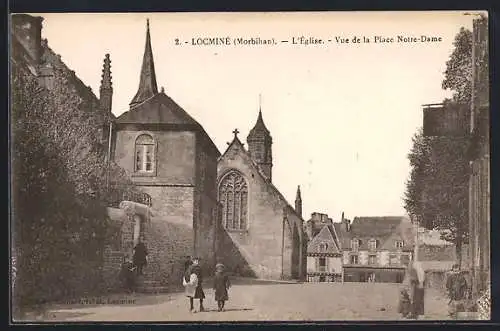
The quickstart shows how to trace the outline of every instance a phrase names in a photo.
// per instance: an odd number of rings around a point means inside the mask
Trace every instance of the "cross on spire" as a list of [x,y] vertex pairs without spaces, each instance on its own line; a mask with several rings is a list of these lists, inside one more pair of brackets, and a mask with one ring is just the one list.
[[237,138],[237,133],[238,135],[239,131],[236,127],[235,131],[234,129],[232,133],[234,134],[235,138]]

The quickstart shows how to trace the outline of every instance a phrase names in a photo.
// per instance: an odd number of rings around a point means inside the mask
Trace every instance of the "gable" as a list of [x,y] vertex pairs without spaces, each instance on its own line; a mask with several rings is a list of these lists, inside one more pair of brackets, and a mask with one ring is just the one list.
[[[220,180],[229,172],[234,169],[240,171],[246,176],[252,176],[252,178],[258,179],[262,184],[262,188],[270,195],[270,199],[282,205],[282,207],[286,209],[286,213],[294,215],[292,222],[295,227],[300,231],[302,238],[304,230],[302,225],[303,219],[288,202],[285,198],[266,176],[261,171],[241,142],[236,136],[218,161],[218,178],[217,182],[220,183]],[[239,162],[243,163],[243,167],[236,164]]]
[[[321,253],[319,252],[326,253],[335,254],[340,253],[331,231],[328,226],[324,226],[321,230],[311,241],[308,245],[307,252],[310,253]],[[326,251],[321,251],[319,246],[323,243],[327,243],[327,247]]]

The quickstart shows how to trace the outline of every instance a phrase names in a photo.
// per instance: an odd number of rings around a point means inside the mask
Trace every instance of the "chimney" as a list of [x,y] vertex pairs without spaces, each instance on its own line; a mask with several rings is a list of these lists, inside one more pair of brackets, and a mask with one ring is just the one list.
[[12,32],[14,36],[23,46],[31,57],[34,65],[40,64],[43,52],[41,42],[41,34],[43,17],[33,16],[25,14],[14,14],[12,17]]
[[349,232],[350,230],[350,226],[351,228],[350,223],[351,223],[350,220],[345,218],[344,216],[344,212],[342,212],[341,219],[341,223],[344,224],[346,232]]

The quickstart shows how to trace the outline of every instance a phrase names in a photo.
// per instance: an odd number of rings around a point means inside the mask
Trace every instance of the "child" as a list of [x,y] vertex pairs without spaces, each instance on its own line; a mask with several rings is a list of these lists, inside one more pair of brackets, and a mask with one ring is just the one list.
[[411,309],[411,304],[410,297],[406,289],[402,289],[400,292],[400,296],[399,307],[398,311],[402,314],[403,317],[406,318],[410,315]]
[[215,299],[218,304],[218,311],[223,311],[225,302],[228,300],[228,290],[230,286],[229,278],[224,271],[225,268],[223,264],[220,263],[216,265],[216,271],[214,281]]
[[194,307],[194,300],[196,289],[198,286],[198,278],[196,274],[197,273],[192,272],[192,268],[188,267],[185,273],[182,278],[183,285],[185,288],[185,293],[187,297],[188,297],[190,302],[190,306],[189,311],[193,313]]

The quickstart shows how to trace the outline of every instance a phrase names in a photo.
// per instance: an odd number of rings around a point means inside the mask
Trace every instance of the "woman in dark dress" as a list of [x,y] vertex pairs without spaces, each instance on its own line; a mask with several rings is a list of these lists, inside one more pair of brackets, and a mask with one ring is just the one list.
[[145,245],[141,242],[139,242],[134,248],[133,262],[136,267],[137,267],[137,274],[142,276],[143,272],[143,268],[147,263],[147,258],[148,252]]
[[225,303],[228,299],[228,290],[230,286],[229,279],[227,275],[224,271],[225,268],[224,265],[220,263],[216,265],[216,271],[214,281],[215,299],[218,304],[218,311],[223,311]]

